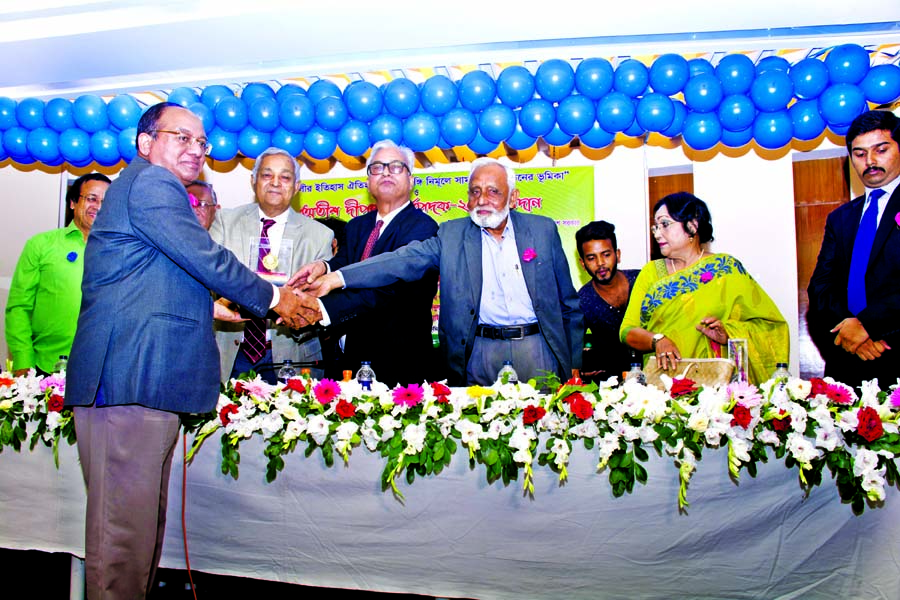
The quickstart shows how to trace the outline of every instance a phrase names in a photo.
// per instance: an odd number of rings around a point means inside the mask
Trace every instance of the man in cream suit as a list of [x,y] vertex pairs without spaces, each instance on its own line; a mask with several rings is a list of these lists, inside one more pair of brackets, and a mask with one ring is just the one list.
[[[287,151],[273,147],[260,153],[250,177],[257,201],[231,210],[221,210],[209,230],[212,239],[233,252],[240,261],[251,268],[292,273],[308,262],[331,258],[333,234],[329,228],[290,209],[291,200],[300,188],[299,165]],[[269,321],[265,325],[253,320],[243,323],[216,322],[216,337],[220,353],[222,382],[250,370],[256,371],[265,379],[274,383],[278,364],[289,358],[296,364],[321,360],[321,347],[317,336],[310,332],[296,331]],[[290,266],[278,265],[262,256],[251,256],[251,242],[267,237],[274,257],[282,244],[291,244],[293,249]],[[315,369],[313,375],[321,378],[321,370]]]

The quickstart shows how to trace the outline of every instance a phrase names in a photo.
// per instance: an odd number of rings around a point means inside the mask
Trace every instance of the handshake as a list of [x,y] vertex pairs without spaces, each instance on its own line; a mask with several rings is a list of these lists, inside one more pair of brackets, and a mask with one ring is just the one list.
[[[318,299],[333,289],[342,287],[341,278],[334,273],[326,273],[327,268],[323,260],[305,265],[299,269],[281,289],[279,302],[273,309],[279,316],[279,321],[294,329],[298,329],[316,324],[323,319],[322,309]],[[221,300],[214,305],[214,317],[219,320],[235,322],[246,320],[228,306],[228,301]]]

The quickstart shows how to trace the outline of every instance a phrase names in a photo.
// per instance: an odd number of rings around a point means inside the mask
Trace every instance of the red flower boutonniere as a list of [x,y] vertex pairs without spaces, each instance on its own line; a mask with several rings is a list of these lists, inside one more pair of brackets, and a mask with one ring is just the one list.
[[523,253],[522,258],[524,262],[530,262],[534,260],[538,256],[536,250],[530,247],[525,249]]
[[900,227],[900,213],[896,213],[894,219],[896,224],[899,229]]

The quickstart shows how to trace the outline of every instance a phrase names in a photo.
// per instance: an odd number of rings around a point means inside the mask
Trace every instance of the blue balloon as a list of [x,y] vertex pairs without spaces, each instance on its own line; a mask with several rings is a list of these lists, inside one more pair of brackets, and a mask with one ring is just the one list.
[[27,142],[28,130],[19,126],[15,126],[6,130],[2,135],[3,146],[8,155],[18,162],[22,162],[17,159],[30,157],[27,147]]
[[271,145],[282,149],[288,152],[295,157],[299,156],[303,150],[304,135],[292,132],[283,127],[279,127],[271,134]]
[[[283,103],[288,96],[297,95],[306,96],[307,94],[306,90],[295,84],[286,84],[281,86],[274,96],[279,104]],[[299,155],[299,151],[295,156]]]
[[598,100],[611,91],[614,84],[614,69],[608,60],[601,58],[588,58],[580,62],[575,72],[575,87],[579,93],[593,100]]
[[32,130],[45,126],[44,113],[45,106],[43,101],[36,98],[25,98],[20,101],[16,107],[16,117],[19,125],[27,129]]
[[50,163],[59,159],[60,155],[58,143],[59,139],[58,133],[48,127],[39,127],[29,132],[26,141],[26,146],[29,153],[38,161],[45,163]]
[[107,107],[108,117],[114,127],[121,130],[137,125],[139,120],[142,115],[142,109],[136,100],[132,97],[128,95],[119,95],[111,99]]
[[693,149],[702,151],[711,148],[717,144],[721,138],[722,128],[715,113],[705,113],[689,112],[685,118],[682,133],[684,142]]
[[227,161],[233,159],[237,153],[237,134],[233,132],[224,130],[220,127],[214,127],[208,134],[208,140],[211,145],[210,157],[214,160],[221,161]]
[[524,150],[533,146],[537,142],[537,138],[527,135],[521,127],[521,126],[517,121],[515,130],[506,142],[507,145],[511,148],[518,151]]
[[319,79],[311,84],[307,91],[307,96],[314,105],[316,104],[324,98],[329,97],[341,98],[342,96],[340,88],[334,83],[325,79]]
[[549,133],[553,128],[556,123],[556,113],[555,109],[551,103],[543,99],[533,99],[525,104],[520,111],[518,116],[519,122],[524,132],[528,135],[535,138],[543,136]]
[[601,127],[607,131],[613,133],[626,130],[632,125],[635,119],[635,108],[634,104],[630,98],[621,92],[611,92],[601,99],[597,108],[597,119]]
[[91,95],[83,95],[76,99],[73,105],[73,115],[76,125],[80,128],[89,133],[93,133],[107,128],[109,124],[106,105],[101,98]]
[[825,65],[829,73],[829,77],[832,84],[841,83],[857,84],[863,80],[870,68],[870,60],[869,53],[859,45],[853,44],[847,44],[834,47],[825,58]]
[[275,130],[279,125],[279,105],[274,97],[259,97],[252,102],[248,108],[249,124],[258,131],[270,133]]
[[347,109],[342,99],[334,97],[325,97],[315,105],[316,122],[318,126],[327,131],[336,132],[346,123],[349,117]]
[[442,138],[452,146],[464,146],[470,143],[474,138],[478,129],[478,122],[474,115],[469,111],[463,108],[454,108],[442,117],[440,126]]
[[761,73],[752,83],[750,96],[756,107],[761,111],[769,112],[783,110],[793,98],[793,84],[787,73],[775,69]]
[[224,130],[237,133],[241,131],[249,123],[247,107],[241,99],[232,96],[223,98],[217,103],[214,112],[217,125]]
[[720,104],[718,110],[718,117],[723,129],[733,132],[742,131],[751,127],[757,112],[752,100],[745,95],[741,94],[734,94],[724,98]]
[[672,100],[674,115],[672,123],[668,128],[660,132],[662,136],[670,137],[674,137],[682,133],[684,122],[687,115],[687,109],[683,102],[679,100]]
[[337,138],[335,133],[321,128],[322,127],[314,126],[306,133],[304,141],[304,149],[309,156],[315,159],[321,160],[329,158],[336,151]]
[[849,125],[856,116],[866,111],[867,107],[865,96],[860,88],[852,84],[846,83],[831,84],[818,98],[820,114],[825,118],[829,126],[834,125],[838,126]]
[[57,155],[56,159],[46,161],[42,161],[44,165],[51,166],[58,166],[64,163],[65,162],[64,158],[60,155]]
[[72,112],[72,104],[69,100],[61,98],[55,98],[48,101],[44,109],[44,119],[47,125],[59,133],[76,126]]
[[900,96],[900,66],[893,64],[883,64],[871,68],[860,84],[860,87],[869,101],[878,104],[884,104],[891,103]]
[[677,54],[662,54],[656,58],[649,70],[649,82],[654,91],[669,96],[681,92],[690,77],[690,68],[687,60]]
[[402,141],[402,129],[403,125],[401,119],[389,114],[382,114],[374,119],[369,126],[369,137],[372,145],[382,140],[387,139],[391,140],[399,145]]
[[690,77],[694,77],[706,74],[711,75],[715,75],[715,69],[711,63],[707,60],[702,58],[695,58],[688,61],[689,73]]
[[721,143],[726,146],[733,148],[739,148],[749,143],[753,138],[753,127],[747,127],[746,129],[738,131],[732,131],[725,129],[722,130],[721,139]]
[[566,133],[573,135],[580,135],[590,130],[596,119],[596,108],[592,100],[582,95],[571,95],[561,101],[557,108],[557,122],[560,128]]
[[234,92],[228,86],[222,85],[213,85],[207,87],[202,90],[200,97],[201,102],[211,109],[215,109],[218,103],[225,98],[234,98]]
[[436,146],[440,137],[440,124],[437,118],[430,114],[425,112],[418,112],[407,118],[403,125],[403,143],[415,152],[423,152]]
[[488,141],[497,143],[506,141],[512,135],[515,130],[517,121],[514,113],[509,107],[503,104],[493,104],[485,109],[478,117],[480,134]]
[[718,78],[712,75],[706,74],[690,78],[684,89],[684,96],[687,107],[694,112],[710,112],[716,109],[724,96],[723,87]]
[[118,139],[117,135],[108,130],[102,130],[96,132],[91,135],[90,144],[91,155],[96,162],[103,166],[112,166],[119,162],[121,158],[118,149]]
[[205,132],[211,131],[215,126],[215,116],[213,110],[201,102],[195,102],[187,107],[191,112],[201,120]]
[[495,101],[496,93],[496,84],[489,74],[479,70],[475,70],[465,74],[458,84],[458,95],[460,104],[465,108],[475,113],[480,112]]
[[764,148],[771,149],[777,149],[782,147],[790,142],[793,135],[793,128],[790,114],[785,110],[773,112],[763,112],[756,116],[753,127],[753,134],[757,143]]
[[568,96],[575,87],[575,73],[572,67],[567,61],[560,59],[550,59],[540,64],[535,75],[535,86],[538,93],[542,98],[550,102],[557,102]]
[[370,122],[381,113],[383,106],[383,101],[382,94],[378,87],[371,83],[361,80],[353,82],[347,86],[344,92],[344,100],[351,119],[368,123]]
[[827,128],[834,133],[840,136],[845,136],[849,129],[850,124],[844,125],[833,125],[829,124]]
[[[631,125],[621,133],[625,135],[632,137],[640,137],[644,136],[648,132],[644,129],[638,121],[636,117]],[[637,115],[638,104],[638,100],[636,98],[633,102],[635,109],[635,115]]]
[[10,98],[4,97],[0,97],[0,130],[6,130],[17,125],[16,114],[16,102]]
[[29,155],[17,156],[10,155],[10,159],[19,164],[26,165],[35,163],[37,161]]
[[420,97],[418,88],[410,79],[401,78],[390,81],[385,87],[383,94],[384,106],[391,114],[402,119],[408,117],[417,111],[420,103]]
[[337,137],[337,142],[338,146],[343,152],[349,156],[362,156],[370,146],[368,130],[368,126],[364,122],[357,120],[350,120],[339,131]]
[[187,87],[179,87],[172,90],[167,97],[167,101],[174,103],[186,108],[193,104],[201,101],[199,96],[194,89]]
[[572,135],[565,132],[557,125],[555,125],[552,131],[543,137],[544,141],[551,146],[563,146],[567,145],[572,141],[573,137]]
[[271,135],[267,132],[260,131],[251,126],[247,126],[238,134],[238,149],[240,153],[249,158],[256,159],[262,151],[271,146]]
[[616,134],[608,132],[601,127],[596,120],[592,125],[591,129],[579,136],[580,142],[587,147],[597,149],[604,148],[613,142]]
[[251,106],[257,99],[264,98],[275,99],[275,93],[268,84],[258,82],[254,82],[246,85],[242,91],[240,96],[247,106]]
[[785,73],[789,72],[791,65],[784,57],[773,55],[762,59],[756,65],[756,70],[757,76],[765,72],[772,71],[780,71]]
[[502,103],[513,108],[519,108],[533,98],[535,90],[535,82],[534,78],[526,68],[518,65],[505,67],[501,72],[496,81],[497,95]]
[[458,94],[456,86],[449,78],[443,75],[435,75],[426,80],[422,87],[420,95],[422,107],[430,114],[436,116],[442,116],[455,107],[458,99]]
[[451,149],[453,146],[446,141],[443,137],[444,136],[439,136],[439,140],[437,146],[439,148],[445,150]]
[[90,137],[84,130],[72,128],[65,131],[60,134],[58,142],[58,146],[61,154],[66,161],[74,165],[83,165],[91,162]]
[[120,131],[117,137],[117,144],[119,153],[126,162],[130,162],[137,154],[136,143],[137,127],[130,127]]
[[820,114],[818,108],[818,102],[815,100],[799,100],[789,108],[789,114],[791,118],[793,130],[793,136],[799,140],[809,140],[817,138],[824,130],[826,125],[825,121]]
[[614,80],[614,89],[625,94],[630,97],[635,98],[643,94],[647,87],[649,82],[649,72],[646,66],[640,61],[633,59],[626,59],[618,65],[615,71]]
[[279,116],[281,125],[286,129],[294,133],[304,133],[311,128],[315,121],[315,109],[310,99],[304,95],[289,95],[281,104],[279,110]]
[[794,93],[798,99],[812,99],[816,98],[828,87],[829,81],[829,76],[828,69],[822,61],[814,58],[806,58],[793,65],[789,72],[794,88]]
[[476,132],[476,134],[472,141],[468,145],[469,149],[477,155],[486,155],[495,150],[498,146],[498,144],[487,140],[479,133]]
[[750,58],[742,54],[730,54],[722,58],[716,67],[716,75],[722,85],[724,95],[739,94],[744,94],[749,91],[755,76],[755,66]]
[[675,109],[671,100],[666,94],[654,92],[643,96],[638,103],[636,113],[636,121],[640,127],[647,131],[656,132],[660,132],[666,129],[671,125],[675,115]]

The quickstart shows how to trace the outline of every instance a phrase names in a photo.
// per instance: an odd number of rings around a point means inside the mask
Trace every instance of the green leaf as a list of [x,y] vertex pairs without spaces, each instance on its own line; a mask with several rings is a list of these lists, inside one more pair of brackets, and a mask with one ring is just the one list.
[[634,457],[639,460],[645,462],[649,460],[649,456],[645,449],[639,445],[635,441],[634,450]]

